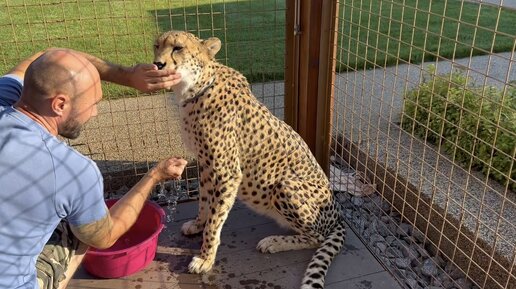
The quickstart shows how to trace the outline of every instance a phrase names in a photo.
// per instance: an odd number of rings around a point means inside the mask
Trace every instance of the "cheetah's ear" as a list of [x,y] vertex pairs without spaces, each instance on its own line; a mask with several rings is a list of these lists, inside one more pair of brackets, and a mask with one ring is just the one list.
[[208,51],[210,58],[214,58],[214,57],[221,47],[221,42],[218,38],[214,37],[211,37],[207,39],[202,41],[203,45],[208,49]]

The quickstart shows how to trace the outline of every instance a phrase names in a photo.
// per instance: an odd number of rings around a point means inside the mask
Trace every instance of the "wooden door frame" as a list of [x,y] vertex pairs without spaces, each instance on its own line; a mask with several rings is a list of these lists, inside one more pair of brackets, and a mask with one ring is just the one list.
[[331,138],[331,134],[333,95],[333,85],[335,80],[336,46],[336,32],[335,25],[338,6],[335,0],[310,1],[306,0],[287,1],[286,32],[285,91],[285,121],[295,129],[306,142],[327,174],[329,169],[329,154]]

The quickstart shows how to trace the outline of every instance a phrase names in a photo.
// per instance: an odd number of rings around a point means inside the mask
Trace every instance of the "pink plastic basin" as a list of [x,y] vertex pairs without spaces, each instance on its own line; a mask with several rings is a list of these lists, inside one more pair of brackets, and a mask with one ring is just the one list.
[[[154,259],[157,247],[158,237],[164,226],[164,220],[165,212],[161,207],[151,201],[147,201],[144,206],[136,222],[127,233],[122,236],[113,246],[108,249],[101,250],[90,248],[87,252],[83,261],[83,265],[87,272],[97,277],[106,278],[117,278],[127,276],[135,273],[143,269]],[[106,203],[109,208],[118,200],[107,200]]]

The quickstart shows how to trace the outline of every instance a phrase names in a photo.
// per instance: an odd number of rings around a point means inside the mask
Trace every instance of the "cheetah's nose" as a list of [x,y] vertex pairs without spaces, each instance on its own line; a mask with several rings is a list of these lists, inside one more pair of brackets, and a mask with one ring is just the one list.
[[160,62],[154,62],[154,63],[158,68],[159,70],[163,69],[166,65],[166,63]]

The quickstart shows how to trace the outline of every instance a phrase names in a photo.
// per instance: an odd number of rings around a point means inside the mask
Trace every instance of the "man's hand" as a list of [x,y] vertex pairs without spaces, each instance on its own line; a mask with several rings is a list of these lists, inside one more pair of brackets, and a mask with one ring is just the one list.
[[179,158],[172,157],[161,161],[153,168],[147,172],[149,176],[154,179],[158,182],[165,181],[171,179],[179,179],[181,176],[187,164],[186,160]]
[[154,167],[148,171],[146,175],[123,197],[114,205],[110,209],[106,217],[93,223],[75,227],[71,227],[73,232],[78,239],[90,246],[101,249],[109,248],[124,234],[129,230],[136,221],[148,196],[157,183],[171,179],[179,179],[185,168],[187,161],[183,159],[173,157],[161,161]]
[[137,64],[131,68],[131,86],[143,92],[150,92],[162,89],[169,89],[173,86],[179,83],[181,78],[180,74],[172,70],[158,70],[157,66],[153,64]]

